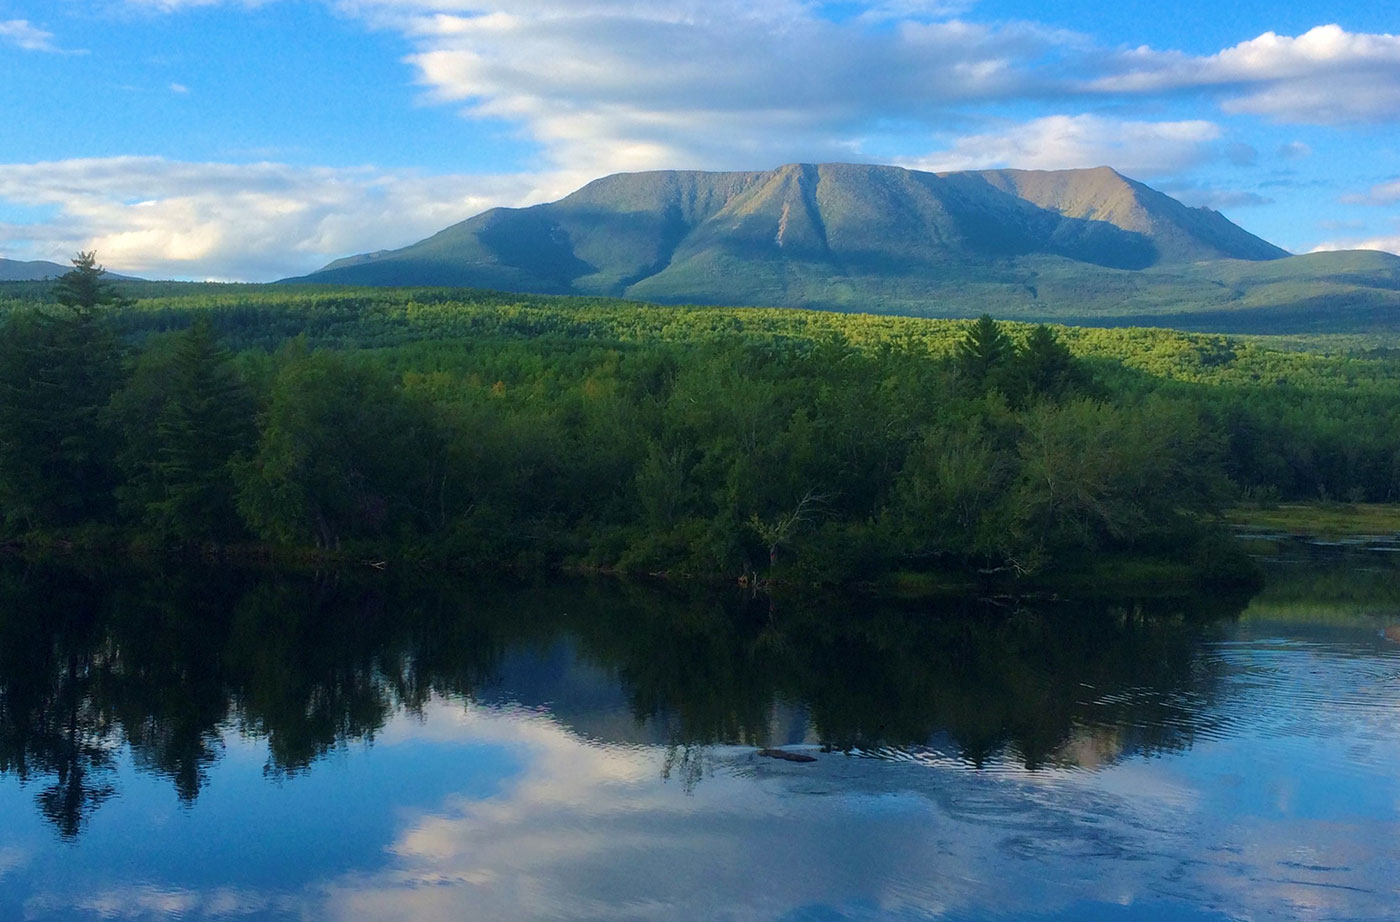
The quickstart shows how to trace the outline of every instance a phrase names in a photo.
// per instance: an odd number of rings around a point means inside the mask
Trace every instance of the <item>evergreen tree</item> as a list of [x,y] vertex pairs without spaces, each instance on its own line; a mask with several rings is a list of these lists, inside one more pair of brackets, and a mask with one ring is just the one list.
[[969,328],[965,336],[955,347],[955,356],[959,374],[975,390],[983,390],[996,383],[995,375],[1014,354],[1014,345],[996,321],[989,315],[984,314]]
[[1031,330],[1024,344],[1015,356],[1017,397],[1023,403],[1039,398],[1057,398],[1074,385],[1077,377],[1077,368],[1072,354],[1049,327],[1042,324]]
[[28,527],[65,526],[104,517],[110,512],[114,474],[114,452],[101,413],[120,381],[120,356],[117,342],[100,309],[121,302],[116,293],[101,278],[103,271],[91,253],[79,253],[72,269],[57,282],[54,294],[62,310],[25,312],[11,316],[0,340],[0,510],[7,525]]
[[118,492],[127,511],[163,536],[182,541],[219,540],[240,532],[230,462],[241,449],[251,446],[255,436],[252,400],[204,317],[176,337],[168,350],[148,354],[121,395],[114,402],[114,414],[122,423],[126,441],[119,461],[128,479]]
[[126,300],[102,277],[105,273],[104,268],[96,263],[95,252],[81,252],[71,261],[74,268],[58,279],[55,283],[53,294],[58,303],[70,309],[73,314],[83,319],[94,319],[99,307],[126,306]]

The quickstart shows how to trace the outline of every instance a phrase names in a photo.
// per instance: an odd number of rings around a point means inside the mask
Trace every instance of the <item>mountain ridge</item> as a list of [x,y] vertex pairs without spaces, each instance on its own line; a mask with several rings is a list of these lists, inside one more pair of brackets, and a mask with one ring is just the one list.
[[[0,257],[0,282],[23,281],[42,281],[56,279],[72,269],[71,265],[67,266],[43,260],[27,261],[13,260]],[[134,278],[105,271],[104,276],[110,280],[138,281]]]
[[[1031,316],[1083,302],[1088,313],[1125,310],[1175,297],[1205,310],[1252,306],[1256,270],[1271,263],[1301,261],[1285,292],[1275,284],[1269,291],[1290,304],[1320,295],[1307,273],[1331,279],[1332,290],[1386,303],[1400,287],[1400,260],[1352,269],[1345,259],[1303,260],[1246,231],[1212,209],[1188,206],[1108,167],[1066,171],[994,170],[935,173],[869,164],[789,164],[772,170],[749,172],[656,171],[602,176],[558,201],[521,208],[492,208],[405,248],[346,257],[291,282],[472,287],[527,293],[611,296],[662,303],[733,304],[810,307],[956,317],[1000,307],[994,314]],[[1137,302],[1114,306],[1121,295]]]
[[41,281],[59,277],[72,268],[46,261],[23,261],[0,258],[0,281]]

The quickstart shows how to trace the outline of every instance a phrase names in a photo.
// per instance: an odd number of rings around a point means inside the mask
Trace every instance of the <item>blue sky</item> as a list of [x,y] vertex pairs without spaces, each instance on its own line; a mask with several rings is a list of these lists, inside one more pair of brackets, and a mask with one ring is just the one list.
[[0,257],[62,260],[79,248],[96,248],[108,266],[157,277],[265,280],[302,272],[352,252],[404,245],[487,207],[547,201],[607,172],[660,168],[762,169],[793,161],[869,160],[937,170],[1010,166],[1050,169],[1107,164],[1193,204],[1214,206],[1245,227],[1294,251],[1353,245],[1400,251],[1400,34],[1400,9],[1389,3],[1180,2],[1172,7],[1083,0],[888,0],[828,3],[787,0],[0,0]]

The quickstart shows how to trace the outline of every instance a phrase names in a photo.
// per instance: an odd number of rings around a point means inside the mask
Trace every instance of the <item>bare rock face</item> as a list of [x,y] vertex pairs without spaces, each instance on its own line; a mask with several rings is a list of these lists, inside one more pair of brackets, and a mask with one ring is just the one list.
[[705,300],[717,281],[707,270],[722,265],[786,264],[805,277],[892,277],[1017,256],[1044,255],[1100,266],[1132,269],[1173,262],[1221,259],[1266,260],[1289,255],[1208,209],[1192,208],[1108,168],[1048,172],[1009,170],[934,174],[895,167],[853,164],[793,164],[770,171],[746,173],[661,172],[615,175],[599,179],[558,202],[521,209],[492,209],[407,248],[338,260],[304,280],[361,284],[469,284],[565,293]]

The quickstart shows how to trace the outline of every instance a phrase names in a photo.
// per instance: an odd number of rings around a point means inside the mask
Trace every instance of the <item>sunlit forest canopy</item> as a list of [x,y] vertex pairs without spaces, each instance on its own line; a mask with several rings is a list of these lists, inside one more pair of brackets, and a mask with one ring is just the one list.
[[0,415],[0,501],[12,536],[85,529],[160,546],[248,543],[527,566],[577,566],[640,572],[861,583],[891,571],[947,570],[1032,576],[1122,553],[1164,555],[1190,568],[1232,570],[1240,561],[1219,546],[1219,512],[1230,504],[1298,499],[1380,503],[1400,498],[1400,364],[1381,339],[1277,340],[1143,329],[1089,329],[774,309],[662,307],[607,299],[520,296],[460,289],[389,290],[126,283],[104,287],[100,305],[80,310],[54,286],[18,285],[5,288],[6,337],[0,350],[0,380],[13,396]]

